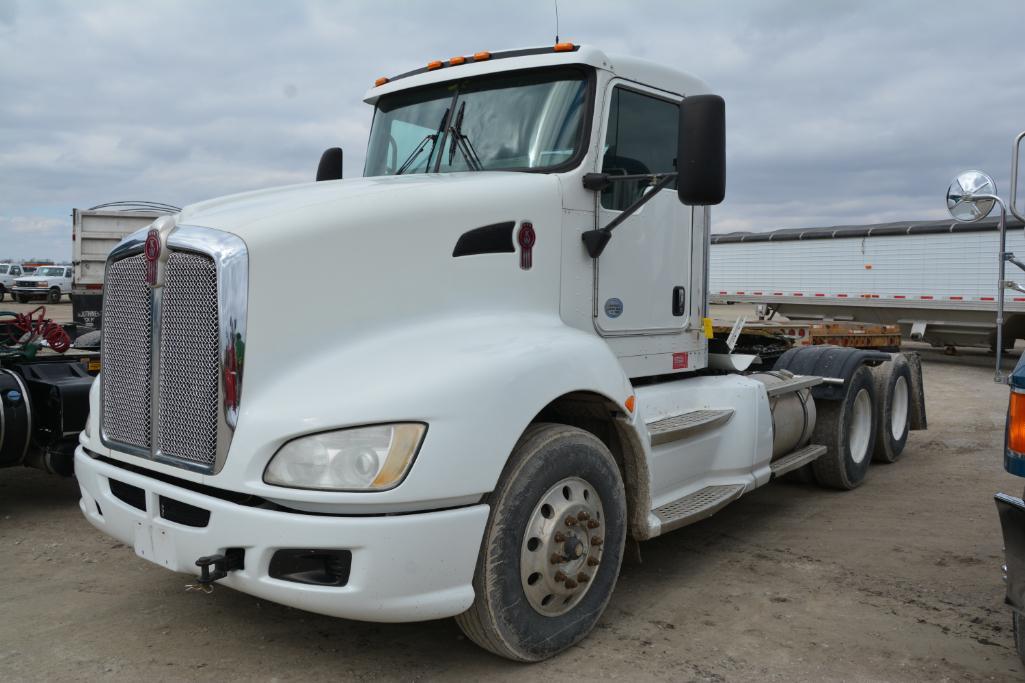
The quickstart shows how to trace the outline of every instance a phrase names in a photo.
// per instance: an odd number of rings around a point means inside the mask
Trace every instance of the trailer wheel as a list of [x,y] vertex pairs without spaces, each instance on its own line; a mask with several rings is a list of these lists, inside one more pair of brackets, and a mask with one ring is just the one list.
[[469,609],[455,619],[466,636],[492,653],[517,661],[541,661],[578,643],[592,630],[608,604],[620,570],[626,533],[625,488],[617,465],[607,447],[593,435],[578,428],[553,424],[536,424],[527,429],[516,446],[494,492],[487,497],[491,510],[473,581],[475,601]]
[[58,288],[51,288],[48,293],[47,299],[49,303],[54,304],[60,302],[61,296],[61,290]]
[[827,452],[812,463],[816,481],[822,486],[844,490],[854,489],[863,482],[871,460],[875,434],[874,406],[875,402],[875,385],[869,367],[863,366],[852,374],[847,383],[845,395],[842,400],[816,402],[818,416],[811,443],[827,445]]
[[893,463],[899,458],[905,448],[910,426],[911,407],[913,386],[910,367],[902,355],[896,354],[892,361],[871,369],[875,381],[876,397],[876,434],[873,460],[878,462]]

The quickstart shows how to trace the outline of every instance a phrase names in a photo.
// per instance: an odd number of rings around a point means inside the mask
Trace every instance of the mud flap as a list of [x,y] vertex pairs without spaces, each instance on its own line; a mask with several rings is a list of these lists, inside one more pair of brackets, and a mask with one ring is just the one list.
[[911,399],[909,407],[909,430],[914,431],[927,430],[927,421],[923,379],[920,354],[916,352],[902,352],[911,370]]

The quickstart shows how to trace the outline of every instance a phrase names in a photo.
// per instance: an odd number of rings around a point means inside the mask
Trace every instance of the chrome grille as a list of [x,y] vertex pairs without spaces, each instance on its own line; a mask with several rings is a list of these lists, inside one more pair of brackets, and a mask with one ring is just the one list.
[[157,425],[157,449],[164,456],[183,460],[203,466],[213,466],[217,452],[219,385],[218,296],[216,266],[210,257],[191,253],[175,252],[170,255],[166,266],[160,326],[159,393]]
[[142,255],[125,258],[109,265],[106,272],[103,311],[102,354],[102,427],[108,440],[148,450],[151,443],[150,431],[151,427],[150,407],[151,403],[151,301],[149,288],[145,281],[145,262]]

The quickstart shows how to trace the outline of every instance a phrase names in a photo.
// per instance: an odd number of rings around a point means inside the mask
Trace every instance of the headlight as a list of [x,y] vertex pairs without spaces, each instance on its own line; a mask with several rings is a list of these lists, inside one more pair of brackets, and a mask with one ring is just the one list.
[[48,286],[48,282],[44,281],[39,281],[36,283],[36,287],[42,287],[44,288]]
[[411,465],[426,431],[426,425],[415,423],[398,423],[325,432],[297,438],[285,444],[272,458],[264,473],[264,482],[273,485],[307,489],[377,491],[392,488],[401,482]]

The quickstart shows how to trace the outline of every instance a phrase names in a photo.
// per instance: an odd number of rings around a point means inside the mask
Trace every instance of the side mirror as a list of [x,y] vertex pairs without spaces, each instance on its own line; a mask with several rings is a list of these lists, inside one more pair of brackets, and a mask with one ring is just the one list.
[[961,173],[954,179],[947,190],[946,201],[948,211],[955,220],[962,222],[976,222],[989,215],[996,203],[997,188],[992,178],[984,172],[973,170],[969,170]]
[[317,171],[316,181],[337,180],[343,178],[343,150],[337,147],[333,147],[324,151],[320,160]]
[[680,109],[677,160],[677,185],[679,200],[685,205],[716,205],[723,201],[725,194],[725,106],[723,97],[707,94],[687,97],[681,102]]

